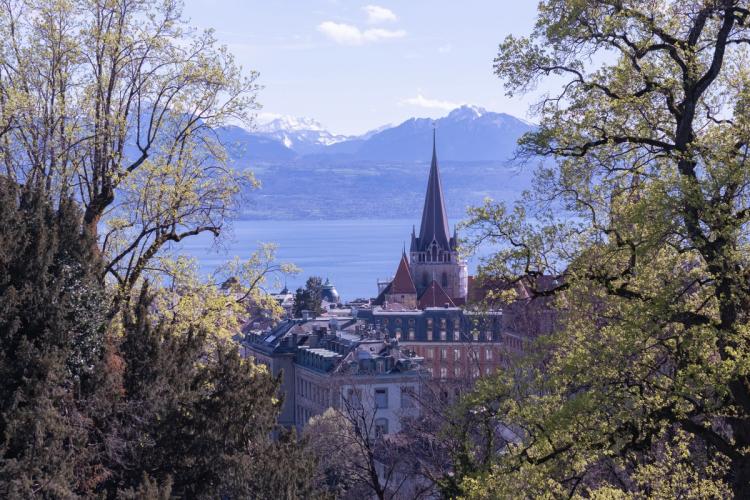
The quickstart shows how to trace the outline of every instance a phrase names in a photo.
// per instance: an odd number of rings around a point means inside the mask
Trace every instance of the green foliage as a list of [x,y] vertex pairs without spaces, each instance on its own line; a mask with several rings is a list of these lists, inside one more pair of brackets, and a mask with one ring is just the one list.
[[85,226],[98,238],[103,260],[101,275],[117,283],[121,293],[113,297],[116,306],[123,301],[148,271],[159,271],[154,260],[168,244],[202,233],[221,234],[245,192],[259,185],[250,171],[230,166],[223,144],[216,139],[215,129],[230,122],[251,123],[250,111],[256,109],[257,73],[240,69],[229,50],[219,45],[211,30],[194,29],[184,18],[181,1],[8,0],[0,5],[0,124],[0,160],[4,174],[17,183],[37,184],[55,201],[74,196],[82,207]]
[[318,316],[323,312],[322,305],[322,293],[323,279],[317,276],[308,277],[304,288],[297,288],[295,295],[294,306],[293,313],[295,317],[302,317],[302,311],[306,310],[311,312],[314,316]]
[[148,287],[144,286],[134,308],[125,311],[120,320],[109,323],[106,293],[99,278],[101,267],[98,250],[75,203],[65,200],[55,209],[43,190],[29,190],[1,180],[0,187],[0,214],[8,224],[0,225],[0,480],[0,495],[4,498],[101,496],[129,498],[214,498],[222,496],[231,498],[310,497],[312,463],[294,435],[273,440],[279,408],[278,383],[263,367],[242,358],[235,343],[214,337],[205,324],[186,325],[155,315]]
[[747,69],[749,2],[667,2],[549,0],[540,3],[537,25],[529,38],[510,37],[501,44],[495,67],[510,93],[532,90],[540,79],[556,74],[563,82],[561,90],[538,103],[540,127],[520,141],[521,158],[550,157],[540,168],[535,189],[512,209],[489,202],[471,213],[478,240],[503,244],[504,249],[483,263],[482,272],[488,282],[524,281],[533,295],[553,297],[562,317],[557,332],[542,340],[514,377],[480,385],[472,403],[476,409],[491,409],[497,422],[512,428],[521,439],[507,442],[488,467],[468,471],[459,481],[461,493],[471,497],[524,496],[657,497],[714,498],[731,493],[740,499],[750,496],[750,281],[750,262],[747,245],[750,198],[747,158],[750,130],[745,109],[750,81]]
[[26,189],[0,179],[0,281],[0,437],[0,496],[7,498],[38,495],[63,497],[88,489],[82,477],[91,473],[87,462],[91,458],[86,429],[91,425],[77,399],[91,392],[93,372],[103,353],[103,293],[97,277],[100,269],[93,254],[95,243],[82,226],[80,212],[67,199],[55,210],[40,190]]

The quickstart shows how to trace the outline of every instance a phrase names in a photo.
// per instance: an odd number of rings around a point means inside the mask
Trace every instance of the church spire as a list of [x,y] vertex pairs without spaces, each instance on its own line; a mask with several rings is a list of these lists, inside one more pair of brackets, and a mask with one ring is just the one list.
[[433,150],[432,159],[419,236],[419,250],[423,251],[435,240],[439,247],[445,250],[450,250],[450,235],[440,176],[438,168],[436,150],[435,130],[433,127]]

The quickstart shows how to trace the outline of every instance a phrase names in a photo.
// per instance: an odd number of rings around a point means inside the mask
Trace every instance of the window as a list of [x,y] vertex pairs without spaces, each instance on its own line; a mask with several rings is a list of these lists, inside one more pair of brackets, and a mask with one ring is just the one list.
[[379,409],[383,409],[388,408],[388,390],[385,388],[376,388],[375,391],[375,408]]
[[490,348],[485,348],[485,360],[489,361],[493,359],[492,353],[492,349]]
[[475,329],[472,332],[474,342],[479,340],[479,331]]
[[441,373],[440,374],[441,379],[446,379],[447,377],[447,369],[446,367],[442,367],[440,370]]
[[485,368],[485,371],[486,375],[490,375],[492,372],[490,367],[489,366]]
[[480,376],[480,369],[478,368],[474,368],[473,373],[473,378],[479,378]]
[[433,331],[431,327],[428,327],[427,334],[427,339],[428,341],[432,341],[433,339]]
[[353,389],[349,388],[347,392],[346,400],[348,401],[350,405],[356,407],[361,404],[361,391],[358,389]]
[[401,408],[415,408],[415,403],[414,392],[411,387],[401,387]]
[[375,420],[375,433],[378,438],[384,435],[388,434],[388,420],[385,418],[379,418]]
[[486,333],[486,340],[488,341],[492,341],[493,337],[492,335],[492,331],[491,330],[487,330],[485,333]]
[[402,333],[400,328],[397,328],[395,332],[395,336],[396,340],[401,340]]
[[453,340],[455,341],[459,341],[460,339],[460,333],[458,329],[454,329],[453,334]]
[[454,349],[454,353],[453,351],[454,357],[454,361],[459,361],[461,358],[461,350],[459,349]]
[[429,373],[430,378],[432,378],[434,374],[433,368],[432,367],[428,367],[427,369],[428,375]]
[[446,330],[444,330],[444,329],[440,331],[440,337],[441,341],[445,341],[447,339],[447,335]]
[[461,377],[461,368],[459,367],[454,367],[454,376],[457,378]]
[[440,359],[442,360],[446,360],[447,358],[447,349],[445,348],[441,348],[440,353]]
[[410,340],[414,340],[415,338],[415,332],[414,328],[409,328],[408,333],[408,339]]
[[431,359],[430,360],[434,358],[434,349],[432,348],[428,348],[426,351],[426,355],[427,359]]

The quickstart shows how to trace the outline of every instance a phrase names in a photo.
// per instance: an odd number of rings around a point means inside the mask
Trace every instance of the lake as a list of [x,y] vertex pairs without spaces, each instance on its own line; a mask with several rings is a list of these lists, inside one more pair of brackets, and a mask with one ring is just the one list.
[[[347,219],[343,220],[238,220],[233,223],[232,232],[217,246],[208,234],[186,239],[181,246],[181,252],[196,258],[202,272],[207,273],[222,263],[236,256],[247,258],[261,242],[272,242],[279,245],[277,254],[279,262],[292,262],[302,269],[301,274],[287,278],[287,286],[292,290],[304,283],[308,276],[315,275],[330,279],[344,301],[360,297],[374,297],[377,293],[377,280],[389,278],[395,273],[404,244],[408,246],[413,224],[419,224],[419,219]],[[476,270],[476,262],[469,261],[470,275]]]

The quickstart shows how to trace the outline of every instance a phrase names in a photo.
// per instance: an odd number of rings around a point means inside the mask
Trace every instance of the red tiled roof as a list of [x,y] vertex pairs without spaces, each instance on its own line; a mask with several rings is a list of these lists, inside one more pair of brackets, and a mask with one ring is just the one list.
[[429,307],[445,307],[446,305],[449,307],[455,307],[454,302],[437,282],[434,279],[432,282],[419,298],[418,303],[420,310]]
[[394,294],[416,294],[416,289],[410,273],[408,262],[405,254],[403,254],[395,276],[391,283],[391,285],[389,293]]

